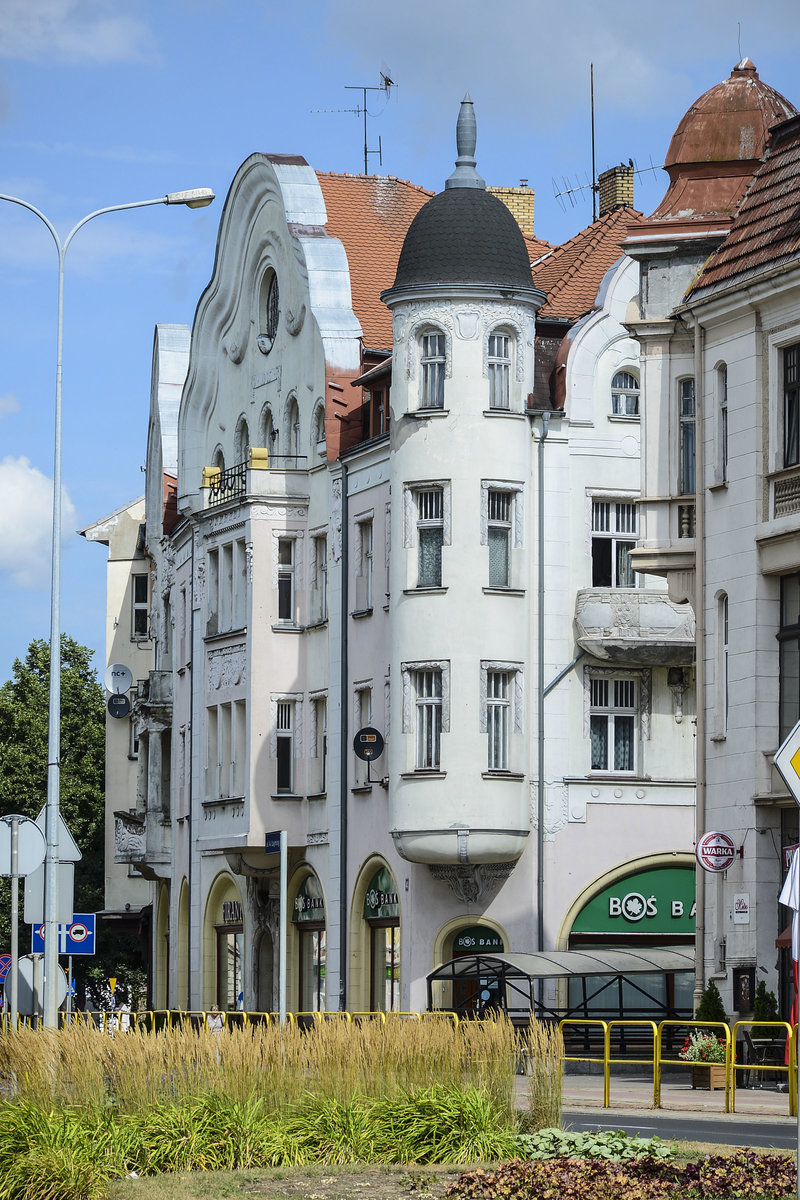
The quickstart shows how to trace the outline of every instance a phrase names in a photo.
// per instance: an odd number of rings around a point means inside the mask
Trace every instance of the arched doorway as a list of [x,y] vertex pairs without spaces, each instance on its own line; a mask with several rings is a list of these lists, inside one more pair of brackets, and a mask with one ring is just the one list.
[[390,869],[384,865],[374,872],[366,889],[362,913],[369,934],[368,965],[369,994],[368,999],[368,1012],[395,1012],[400,1010],[400,927],[399,896],[396,883]]
[[170,905],[169,888],[165,883],[159,887],[156,923],[155,925],[154,984],[152,1002],[155,1010],[165,1010],[168,1006],[168,994],[170,954],[169,905]]
[[257,1012],[272,1012],[275,1006],[274,953],[274,942],[271,932],[265,929],[259,939],[257,952],[256,971],[256,983],[257,991],[256,1000]]
[[297,1011],[305,1013],[325,1010],[326,965],[326,918],[324,898],[318,876],[309,870],[302,878],[296,891],[292,905],[292,915],[293,941],[295,949]]
[[[487,979],[469,980],[453,983],[453,1008],[461,1016],[480,1016],[488,1009],[498,1006],[497,985],[495,981]],[[453,935],[450,959],[478,953],[502,953],[505,949],[502,937],[497,931],[485,925],[478,924],[464,928]]]
[[208,894],[204,926],[203,953],[203,1007],[208,1008],[215,1001],[223,1011],[234,1011],[242,1005],[244,990],[244,931],[242,898],[231,875],[224,873],[217,877]]

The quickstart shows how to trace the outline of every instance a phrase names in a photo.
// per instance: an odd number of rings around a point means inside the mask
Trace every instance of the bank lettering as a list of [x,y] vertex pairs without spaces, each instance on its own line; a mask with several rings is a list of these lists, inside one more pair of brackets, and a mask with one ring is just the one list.
[[[658,899],[653,895],[645,896],[637,892],[630,892],[623,896],[609,896],[609,905],[608,914],[611,919],[621,917],[630,922],[635,923],[645,918],[655,917],[659,914]],[[679,919],[685,916],[685,904],[680,898],[662,902],[669,905],[669,912],[672,919]],[[689,914],[689,918],[695,918],[696,905],[693,901]]]

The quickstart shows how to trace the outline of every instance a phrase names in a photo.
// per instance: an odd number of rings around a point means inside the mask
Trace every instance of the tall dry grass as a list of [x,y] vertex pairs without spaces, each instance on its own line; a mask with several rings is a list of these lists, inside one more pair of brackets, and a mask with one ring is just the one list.
[[69,1105],[98,1109],[111,1105],[120,1113],[138,1113],[163,1103],[175,1103],[216,1094],[241,1103],[260,1097],[271,1111],[288,1111],[311,1093],[344,1103],[356,1096],[383,1099],[444,1083],[476,1087],[512,1118],[516,1051],[513,1027],[505,1018],[462,1023],[457,1029],[448,1019],[406,1020],[388,1015],[385,1025],[375,1021],[351,1023],[343,1019],[321,1021],[305,1032],[296,1026],[262,1025],[228,1029],[219,1034],[184,1026],[154,1033],[136,1030],[108,1035],[89,1023],[76,1022],[59,1031],[20,1030],[18,1034],[0,1037],[0,1083],[8,1099],[21,1099],[47,1107]]
[[527,1122],[529,1131],[534,1132],[540,1129],[560,1126],[562,1107],[562,1086],[564,1047],[562,1033],[556,1024],[538,1021],[532,1018],[523,1040],[523,1061],[529,1089]]

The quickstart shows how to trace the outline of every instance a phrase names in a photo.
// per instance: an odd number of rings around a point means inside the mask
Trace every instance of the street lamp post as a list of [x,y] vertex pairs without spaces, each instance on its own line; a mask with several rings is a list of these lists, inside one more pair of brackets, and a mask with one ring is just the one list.
[[37,207],[15,196],[0,194],[0,200],[16,204],[34,213],[47,227],[54,241],[58,255],[58,299],[52,527],[50,670],[48,716],[48,765],[45,839],[46,843],[44,898],[44,1025],[54,1029],[57,1025],[58,918],[57,883],[59,855],[60,792],[60,732],[61,716],[60,673],[61,509],[63,300],[64,269],[66,252],[77,232],[93,218],[109,213],[161,204],[181,204],[192,208],[205,207],[215,199],[212,189],[203,188],[171,193],[159,198],[105,207],[88,214],[74,226],[62,243],[52,223]]

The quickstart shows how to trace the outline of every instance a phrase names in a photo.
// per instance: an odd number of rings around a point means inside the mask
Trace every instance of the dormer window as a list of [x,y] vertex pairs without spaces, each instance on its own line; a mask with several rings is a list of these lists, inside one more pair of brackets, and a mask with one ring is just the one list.
[[436,408],[440,409],[444,407],[444,384],[446,361],[445,334],[437,332],[431,332],[423,335],[421,339],[421,383],[420,408]]
[[510,404],[511,350],[511,339],[507,333],[495,332],[489,335],[488,344],[489,409],[509,410]]

